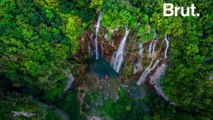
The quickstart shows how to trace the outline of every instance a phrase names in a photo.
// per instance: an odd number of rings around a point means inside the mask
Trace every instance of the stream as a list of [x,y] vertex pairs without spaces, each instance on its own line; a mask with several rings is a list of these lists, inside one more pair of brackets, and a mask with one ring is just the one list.
[[123,62],[124,60],[124,55],[123,57],[124,53],[124,50],[126,43],[129,32],[128,28],[126,27],[125,35],[124,35],[123,39],[122,39],[118,49],[113,55],[111,59],[111,65],[118,74],[120,70]]

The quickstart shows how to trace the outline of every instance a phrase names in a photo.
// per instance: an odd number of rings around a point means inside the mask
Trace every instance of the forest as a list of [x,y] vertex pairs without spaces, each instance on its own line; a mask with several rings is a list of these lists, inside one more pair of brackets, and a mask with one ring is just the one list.
[[[160,0],[0,0],[0,116],[0,120],[116,120],[213,120],[213,0]],[[189,7],[193,3],[196,7],[195,12],[200,13],[200,16],[177,16],[163,17],[163,3],[171,3],[175,6]]]

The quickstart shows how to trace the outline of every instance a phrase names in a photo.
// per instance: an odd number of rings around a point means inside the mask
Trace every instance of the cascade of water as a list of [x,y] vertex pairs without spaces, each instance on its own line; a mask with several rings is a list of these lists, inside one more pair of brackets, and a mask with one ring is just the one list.
[[15,119],[20,116],[22,116],[26,118],[30,118],[34,116],[36,114],[32,113],[24,112],[13,111],[11,112],[13,115],[14,119]]
[[162,73],[163,75],[166,69],[167,65],[163,63],[163,64],[160,65],[153,74],[153,75],[150,76],[150,80],[149,83],[154,86],[154,88],[157,94],[163,98],[164,100],[169,101],[169,100],[165,94],[163,93],[162,89],[159,85],[158,81],[156,80],[159,80],[160,76],[162,76]]
[[143,43],[142,43],[140,44],[139,45],[139,53],[138,60],[134,67],[133,74],[135,74],[141,71],[142,69],[142,63],[141,65],[143,54]]
[[145,83],[145,79],[148,74],[153,63],[154,59],[152,59],[149,65],[143,73],[140,78],[137,82],[137,85],[140,86],[140,85]]
[[98,59],[99,58],[98,53],[98,39],[97,41],[98,37],[98,34],[101,23],[100,23],[102,15],[102,14],[100,11],[98,18],[95,28],[96,28],[95,31],[96,29],[95,34],[95,40],[94,38],[95,44],[95,49],[96,59]]
[[150,44],[148,50],[149,57],[152,57],[154,53],[157,42],[157,34],[155,30],[154,31],[154,38]]
[[124,60],[123,55],[124,49],[126,42],[129,32],[128,28],[126,28],[125,34],[122,40],[121,41],[121,42],[118,49],[116,53],[114,54],[113,55],[111,59],[111,64],[114,69],[118,74],[121,68],[121,66]]
[[167,65],[163,63],[163,64],[160,65],[156,70],[150,77],[150,79],[149,83],[152,84],[152,82],[157,81],[162,75],[162,73],[163,75],[166,69]]
[[154,39],[158,38],[157,37],[157,34],[155,29],[154,31]]
[[151,54],[153,57],[154,51],[155,53],[155,49],[157,42],[157,40],[154,40],[152,50]]
[[157,66],[160,61],[158,60],[155,62],[153,67],[151,68],[152,65],[154,61],[154,57],[155,49],[157,42],[156,35],[157,37],[156,32],[154,32],[154,39],[150,44],[148,49],[148,53],[149,55],[152,59],[150,63],[150,64],[143,73],[140,78],[137,82],[137,86],[138,84],[140,87],[141,83],[143,85],[145,82],[147,75]]
[[154,59],[152,59],[151,63],[149,65],[143,73],[140,78],[137,82],[138,87],[139,86],[144,84],[146,80],[147,75],[154,69],[155,69],[155,68],[158,64],[160,61],[160,60],[155,61],[155,62],[152,68],[151,67],[153,63]]
[[166,42],[166,48],[164,54],[165,55],[164,58],[167,58],[167,53],[169,46],[169,42],[167,38],[167,34],[166,34],[164,39]]
[[159,86],[155,85],[154,84],[154,88],[157,94],[163,98],[164,100],[169,101],[169,100],[166,95],[162,92],[162,90]]
[[114,61],[116,56],[116,52],[115,51],[111,57],[110,64],[113,68]]
[[71,73],[69,74],[66,73],[67,78],[68,77],[66,85],[64,89],[64,92],[68,91],[72,86],[73,82],[74,82],[74,78],[72,74]]
[[144,84],[146,79],[145,79],[150,72],[154,69],[155,69],[155,68],[158,64],[160,61],[161,60],[157,60],[154,64],[152,68],[151,67],[153,63],[153,59],[150,64],[144,72],[140,78],[137,82],[137,86],[138,84],[139,86]]
[[153,56],[152,55],[152,51],[153,41],[149,44],[148,53],[149,57]]

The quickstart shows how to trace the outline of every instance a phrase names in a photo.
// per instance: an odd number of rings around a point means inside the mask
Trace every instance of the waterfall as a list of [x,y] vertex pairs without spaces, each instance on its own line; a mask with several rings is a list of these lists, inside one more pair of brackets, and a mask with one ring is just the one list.
[[152,41],[149,46],[148,50],[148,54],[150,58],[152,55],[152,51],[153,41]]
[[154,32],[154,39],[157,39],[157,34],[155,29]]
[[154,59],[152,59],[149,65],[143,73],[138,81],[137,80],[137,85],[139,85],[140,87],[140,85],[145,83],[145,79],[148,74],[153,63]]
[[110,62],[110,64],[113,68],[114,60],[115,62],[116,53],[115,51],[112,55]]
[[100,23],[102,15],[100,11],[98,18],[95,28],[96,28],[95,31],[95,40],[94,38],[95,44],[95,49],[96,59],[98,59],[99,58],[98,53],[98,39],[97,41],[98,37],[98,34],[100,26],[101,23]]
[[150,79],[149,83],[154,86],[154,88],[157,94],[162,97],[165,101],[169,101],[168,97],[163,93],[163,91],[158,82],[159,78],[163,75],[166,69],[167,65],[163,63],[163,64],[160,65],[156,70],[150,77]]
[[167,38],[167,34],[166,34],[164,39],[166,42],[166,48],[164,54],[165,55],[164,58],[167,58],[167,53],[169,46],[169,42]]
[[72,74],[69,74],[65,73],[68,79],[67,80],[66,87],[65,85],[64,92],[65,92],[69,90],[71,88],[74,81],[74,78]]
[[140,44],[139,45],[139,53],[138,60],[134,67],[133,74],[135,74],[141,71],[142,69],[142,63],[141,65],[143,54],[143,43],[142,43]]
[[159,86],[155,85],[154,84],[154,88],[157,94],[162,97],[165,101],[169,101],[169,100],[166,95],[162,92],[162,90]]
[[153,67],[151,68],[152,65],[154,61],[154,57],[155,49],[157,42],[156,35],[157,37],[156,32],[154,32],[154,39],[150,44],[148,49],[148,53],[152,60],[151,61],[149,65],[143,73],[140,78],[137,82],[137,86],[138,84],[139,86],[144,84],[147,76],[158,64],[160,61],[158,60],[155,62]]
[[111,59],[111,64],[114,70],[115,70],[118,74],[121,68],[121,66],[124,60],[123,55],[124,49],[126,42],[129,32],[128,28],[126,28],[125,34],[120,44],[118,49],[115,54],[114,53]]
[[163,64],[160,65],[156,70],[153,75],[150,76],[150,84],[152,84],[152,82],[157,81],[164,73],[166,69],[167,65],[163,63]]
[[155,51],[156,43],[157,45],[157,40],[154,40],[152,50],[151,55],[153,55]]
[[30,118],[34,116],[36,114],[32,113],[24,112],[13,111],[11,112],[13,115],[14,119],[16,119],[16,117],[22,116],[26,118]]
[[149,57],[152,57],[154,52],[155,52],[155,48],[157,43],[157,34],[155,30],[154,31],[154,38],[150,44],[148,50]]
[[144,84],[147,76],[151,71],[155,69],[155,67],[159,64],[160,60],[156,60],[156,61],[153,66],[151,69],[151,67],[153,63],[154,60],[153,57],[150,64],[143,73],[140,78],[137,82],[137,86],[138,84],[139,86]]

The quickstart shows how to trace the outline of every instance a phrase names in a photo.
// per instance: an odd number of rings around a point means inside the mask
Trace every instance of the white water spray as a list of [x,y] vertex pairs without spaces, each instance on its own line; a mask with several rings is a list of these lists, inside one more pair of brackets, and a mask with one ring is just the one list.
[[133,74],[135,74],[141,71],[142,69],[142,63],[141,65],[143,54],[143,43],[142,43],[140,44],[139,45],[139,53],[138,60],[134,67]]
[[66,73],[67,78],[68,77],[66,85],[64,89],[64,92],[68,91],[72,86],[73,82],[74,82],[74,78],[72,74],[71,73],[69,74]]
[[155,49],[157,42],[157,34],[155,30],[154,31],[154,38],[150,44],[148,50],[149,57],[152,57],[154,55]]
[[153,74],[153,75],[150,76],[150,80],[149,83],[154,86],[154,88],[157,94],[163,98],[164,100],[169,101],[168,97],[165,95],[161,87],[160,86],[158,81],[160,78],[164,73],[166,69],[167,65],[163,63],[163,64],[160,65]]
[[111,64],[114,69],[118,74],[121,68],[121,66],[124,60],[123,56],[124,50],[124,49],[126,42],[129,32],[128,28],[126,28],[125,34],[122,40],[116,53],[114,54],[113,55],[111,59]]
[[98,18],[95,28],[96,28],[95,35],[95,40],[94,38],[95,44],[95,49],[96,59],[100,58],[99,57],[98,50],[98,39],[97,41],[98,37],[98,34],[101,23],[100,23],[102,15],[100,11]]
[[156,68],[157,65],[159,64],[160,60],[156,60],[152,68],[151,67],[153,63],[154,59],[153,57],[150,64],[143,73],[140,78],[137,82],[138,87],[139,86],[142,85],[146,82],[146,78],[149,73]]
[[164,58],[167,58],[167,53],[169,46],[169,42],[167,38],[167,34],[166,34],[164,39],[166,42],[166,48],[164,54]]
[[140,86],[140,85],[145,83],[145,79],[149,72],[153,63],[154,59],[152,59],[149,65],[143,73],[138,81],[137,80],[137,85]]
[[149,57],[153,56],[152,55],[152,51],[153,41],[149,44],[148,53]]
[[160,61],[158,60],[155,62],[152,68],[151,67],[154,61],[154,57],[155,49],[157,42],[157,35],[155,30],[154,32],[154,39],[153,40],[150,44],[148,50],[149,58],[150,56],[152,60],[151,61],[149,65],[143,73],[140,78],[137,82],[137,86],[138,84],[139,86],[144,84],[146,80],[147,75],[154,69],[155,69],[155,68],[158,64]]

